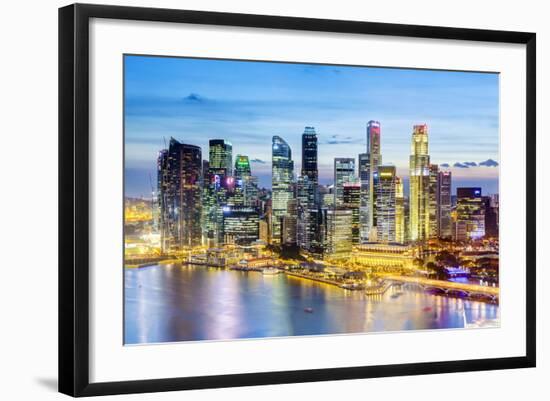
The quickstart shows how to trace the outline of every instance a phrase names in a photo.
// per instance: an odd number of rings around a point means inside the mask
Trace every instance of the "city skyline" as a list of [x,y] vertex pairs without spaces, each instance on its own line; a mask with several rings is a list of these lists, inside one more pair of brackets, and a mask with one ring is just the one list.
[[[136,65],[127,61],[125,125],[126,176],[124,220],[125,290],[125,342],[136,343],[347,333],[356,332],[499,326],[499,251],[498,132],[498,97],[492,98],[498,86],[494,76],[476,74],[344,67],[179,59],[160,59],[160,64],[141,58]],[[138,179],[149,196],[130,199],[134,179]],[[191,92],[181,98],[169,98],[182,91],[182,81]],[[191,75],[174,77],[175,70]],[[474,316],[469,310],[485,311]]]
[[[299,173],[302,169],[300,153],[303,128],[312,125],[317,132],[319,157],[319,184],[332,184],[334,157],[357,157],[366,150],[366,122],[373,119],[381,122],[383,163],[394,165],[407,193],[411,126],[426,123],[430,128],[430,161],[443,167],[447,163],[453,174],[453,194],[458,186],[480,186],[486,194],[498,192],[498,76],[491,74],[312,65],[126,56],[125,126],[126,130],[126,195],[137,197],[150,195],[149,175],[154,176],[156,167],[156,154],[172,136],[179,141],[201,147],[205,159],[209,139],[225,139],[233,144],[233,154],[249,155],[253,175],[258,177],[260,187],[271,188],[271,137],[277,135],[284,139],[294,152],[294,172]],[[271,74],[269,84],[261,83],[262,72]],[[391,100],[390,113],[380,109]],[[307,96],[302,98],[296,93],[306,89]],[[402,96],[392,96],[399,88],[403,89]],[[201,67],[206,62],[210,63],[206,73]],[[229,89],[240,84],[237,93]],[[341,117],[334,121],[335,112]],[[482,163],[488,166],[472,166]]]

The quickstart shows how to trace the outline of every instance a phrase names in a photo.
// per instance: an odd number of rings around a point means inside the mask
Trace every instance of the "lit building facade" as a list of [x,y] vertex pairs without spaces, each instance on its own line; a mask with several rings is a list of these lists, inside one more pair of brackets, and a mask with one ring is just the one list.
[[349,257],[352,250],[352,224],[353,214],[351,210],[343,209],[330,209],[326,211],[326,222],[327,226],[326,239],[326,253],[332,257]]
[[369,193],[370,183],[370,161],[368,153],[362,153],[358,155],[358,172],[361,190],[360,199],[360,212],[359,210],[360,218],[360,242],[365,243],[369,241],[370,225],[370,197]]
[[343,193],[344,184],[352,182],[355,182],[355,158],[334,158],[334,206],[337,208],[342,206],[344,202]]
[[230,176],[232,175],[232,170],[233,166],[232,161],[232,144],[226,140],[220,139],[213,139],[209,141],[209,167],[212,173],[217,175]]
[[396,177],[395,182],[395,242],[403,244],[406,242],[406,234],[405,207],[404,190],[403,181],[400,177]]
[[377,238],[376,225],[377,220],[376,199],[376,181],[378,177],[378,167],[382,164],[381,143],[381,124],[377,121],[372,120],[367,123],[366,131],[368,163],[369,172],[368,177],[369,182],[367,191],[369,216],[368,219],[369,240],[374,240]]
[[[301,175],[308,178],[310,182],[312,182],[314,186],[315,192],[317,192],[318,178],[318,151],[317,136],[314,127],[305,127],[304,132],[302,135],[302,157],[301,161],[302,165],[301,171]],[[316,195],[314,199],[318,199]]]
[[499,234],[498,217],[498,206],[494,202],[492,196],[484,196],[482,199],[483,201],[485,217],[485,236],[493,238],[498,238]]
[[430,163],[430,159],[428,151],[428,129],[427,125],[415,125],[413,129],[410,160],[409,167],[409,186],[410,240],[414,242],[418,241],[423,242],[429,238],[430,230],[429,205]]
[[477,187],[465,187],[463,188],[457,188],[456,227],[455,239],[458,241],[464,241],[482,239],[485,235],[485,213],[481,188]]
[[290,146],[279,136],[273,136],[272,141],[272,232],[272,243],[281,243],[281,233],[283,218],[286,213],[288,201],[293,198],[292,184],[294,164],[293,165],[291,150]]
[[381,145],[381,124],[377,121],[372,120],[367,123],[366,130],[366,153],[359,154],[358,161],[359,178],[361,185],[360,227],[360,242],[365,243],[376,237],[375,228],[376,220],[375,195],[375,189],[378,166],[382,164]]
[[396,171],[395,166],[387,166],[379,165],[377,173],[378,177],[375,189],[376,191],[375,202],[376,214],[376,236],[378,242],[396,242]]
[[344,201],[343,208],[352,211],[352,243],[356,244],[360,243],[360,216],[361,194],[361,183],[345,183],[343,190],[343,197]]
[[235,206],[231,207],[227,206],[223,208],[223,223],[224,243],[226,244],[249,245],[260,238],[259,225],[259,213],[255,208]]
[[430,164],[429,171],[429,238],[434,239],[439,237],[439,172],[439,168],[437,164]]
[[286,213],[283,217],[282,224],[282,242],[286,245],[296,245],[297,239],[297,230],[298,204],[297,199],[290,199],[287,203],[287,209]]
[[449,171],[439,171],[439,192],[438,190],[439,197],[438,203],[439,205],[439,238],[448,239],[452,238],[452,221],[451,217],[452,201],[452,173]]
[[168,193],[170,183],[168,165],[168,149],[164,149],[159,152],[157,158],[157,205],[158,213],[156,225],[158,228],[160,234],[161,248],[164,251],[168,249],[170,237],[167,224],[165,225],[169,218]]
[[235,187],[232,175],[232,144],[226,140],[220,139],[213,139],[209,141],[209,150],[208,171],[203,173],[203,205],[205,209],[203,213],[203,234],[204,238],[203,242],[208,246],[215,246],[224,242],[223,224],[223,212],[222,207],[228,205],[242,205],[242,193],[232,193]]
[[243,206],[251,206],[251,201],[249,198],[251,194],[249,187],[251,184],[251,171],[250,164],[248,156],[244,155],[236,155],[235,160],[234,173],[235,185],[235,189],[233,197],[234,199],[233,204]]
[[297,178],[296,187],[297,213],[297,243],[300,248],[310,251],[315,237],[318,230],[314,216],[314,212],[318,207],[316,203],[316,186],[315,181],[310,180],[309,176],[301,176]]
[[407,245],[393,244],[367,243],[369,244],[362,244],[356,248],[351,257],[352,262],[365,268],[388,269],[400,269],[409,270],[414,268],[414,260],[417,253],[415,249]]
[[261,219],[259,222],[259,239],[267,244],[271,243],[270,242],[270,225],[267,220],[268,219]]
[[200,147],[193,145],[183,144],[171,137],[168,150],[160,153],[158,161],[160,170],[158,175],[161,201],[160,219],[161,241],[162,251],[174,250],[201,245],[202,241],[202,230],[201,226],[202,210],[202,190],[201,186],[202,176],[202,153]]

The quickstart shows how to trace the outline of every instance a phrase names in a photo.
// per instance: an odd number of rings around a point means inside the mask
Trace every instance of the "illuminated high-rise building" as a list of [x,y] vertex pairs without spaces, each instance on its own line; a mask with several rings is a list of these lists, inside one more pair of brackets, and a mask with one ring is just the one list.
[[428,129],[427,125],[415,125],[413,130],[412,139],[409,169],[409,186],[410,240],[414,242],[418,241],[422,242],[428,239],[430,231],[429,207],[430,161],[428,150]]
[[395,182],[395,242],[404,244],[406,241],[405,210],[405,205],[404,190],[403,181],[400,177],[396,177]]
[[311,252],[318,228],[316,225],[315,212],[321,203],[318,188],[318,149],[316,133],[314,127],[305,127],[302,137],[302,161],[301,176],[297,178],[296,186],[297,208],[297,244],[301,248]]
[[429,169],[429,237],[433,239],[438,238],[439,234],[439,168],[437,164],[430,164]]
[[371,120],[367,124],[366,134],[367,136],[367,152],[370,156],[371,166],[372,171],[376,171],[377,167],[382,163],[381,150],[381,127],[380,122]]
[[355,158],[334,158],[334,206],[337,208],[343,205],[344,201],[343,196],[343,192],[344,184],[352,182],[355,182]]
[[249,157],[245,155],[237,155],[235,159],[235,166],[234,173],[236,184],[236,190],[238,197],[242,191],[242,203],[246,206],[258,207],[258,178],[251,175],[251,170]]
[[362,153],[358,155],[358,172],[360,183],[360,212],[359,210],[360,218],[360,243],[368,243],[371,224],[370,217],[370,196],[369,192],[370,182],[370,161],[368,153]]
[[251,170],[250,166],[249,157],[245,155],[236,155],[235,162],[235,166],[234,175],[237,180],[239,179],[243,179],[245,177],[249,177],[251,174]]
[[291,148],[280,136],[273,136],[272,141],[272,243],[281,243],[281,232],[283,216],[286,214],[288,201],[293,198],[292,183],[294,165],[292,159]]
[[233,204],[241,206],[249,206],[250,204],[247,198],[247,188],[251,174],[250,164],[248,156],[244,155],[237,155],[235,158],[234,174],[235,184],[235,189],[233,195]]
[[209,246],[215,246],[224,242],[223,223],[223,212],[222,207],[227,205],[242,204],[238,193],[236,197],[233,191],[235,186],[232,174],[232,144],[226,140],[220,139],[213,139],[209,141],[208,174],[205,174],[205,178],[203,186],[203,203],[205,210],[203,213],[205,244]]
[[317,231],[316,220],[314,217],[314,212],[318,207],[316,203],[316,184],[307,176],[298,176],[296,184],[297,214],[297,243],[300,248],[310,251],[312,246],[313,241]]
[[484,196],[482,199],[484,205],[485,223],[485,236],[487,237],[498,238],[499,234],[498,215],[498,206],[495,206],[492,196]]
[[160,181],[159,185],[162,189],[162,207],[160,211],[161,243],[163,251],[201,245],[202,239],[201,219],[202,215],[202,190],[201,186],[202,168],[202,156],[200,147],[193,145],[183,144],[171,137],[168,151],[161,152],[158,162],[162,172],[158,176]]
[[381,126],[380,122],[371,120],[367,124],[366,134],[367,140],[367,153],[368,155],[370,172],[369,177],[368,201],[369,205],[369,236],[376,237],[376,226],[377,216],[376,218],[377,211],[375,206],[376,202],[376,191],[375,191],[378,167],[382,164],[381,145]]
[[297,231],[298,203],[297,199],[290,199],[287,203],[287,209],[286,213],[283,217],[282,224],[282,243],[286,245],[296,245],[297,239]]
[[485,210],[482,198],[482,192],[480,187],[466,187],[464,188],[457,188],[456,226],[455,239],[457,241],[477,240],[485,236]]
[[318,184],[318,155],[317,136],[314,127],[305,127],[304,132],[302,135],[302,161],[301,176],[307,176],[310,181],[313,182],[316,188]]
[[157,225],[159,229],[161,240],[161,249],[164,251],[168,249],[171,236],[170,235],[168,224],[163,224],[169,220],[170,209],[168,205],[168,197],[170,185],[168,165],[168,149],[163,149],[158,153],[157,164],[157,188],[158,218]]
[[223,209],[223,221],[224,243],[228,244],[247,245],[259,239],[260,238],[259,225],[259,213],[255,208],[238,206],[225,206]]
[[352,210],[344,209],[330,209],[326,211],[326,253],[333,257],[349,257],[352,250]]
[[377,173],[378,176],[375,188],[376,194],[376,233],[378,242],[396,242],[396,171],[395,166],[385,166],[379,165]]
[[232,144],[226,140],[220,139],[211,139],[209,142],[209,167],[212,173],[217,175],[230,176],[232,175],[232,170],[233,166],[232,161]]
[[449,239],[452,238],[452,221],[451,217],[452,201],[452,192],[451,188],[452,180],[452,173],[449,171],[439,171],[439,191],[438,189],[439,196],[439,238]]
[[359,154],[359,177],[361,185],[360,227],[360,236],[362,244],[374,239],[376,236],[375,221],[376,223],[375,192],[375,182],[377,175],[378,166],[382,163],[381,148],[381,126],[379,122],[371,120],[367,123],[366,130],[366,153]]
[[352,242],[356,244],[360,243],[360,224],[361,184],[359,183],[345,183],[343,190],[343,200],[344,198],[343,208],[347,209],[352,211]]

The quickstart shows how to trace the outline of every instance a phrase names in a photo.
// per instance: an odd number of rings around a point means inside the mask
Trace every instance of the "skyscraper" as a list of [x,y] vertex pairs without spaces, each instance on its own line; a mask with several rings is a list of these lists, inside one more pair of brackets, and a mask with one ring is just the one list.
[[343,206],[344,208],[352,211],[352,242],[356,244],[360,243],[360,201],[361,187],[360,183],[345,183],[343,189],[343,199],[344,201]]
[[352,210],[342,209],[329,209],[326,213],[327,226],[326,241],[326,249],[328,254],[333,257],[349,257],[350,253],[352,250]]
[[302,161],[301,176],[307,176],[312,183],[316,186],[318,185],[318,157],[317,136],[314,127],[305,127],[302,137]]
[[290,146],[279,136],[273,136],[272,141],[272,243],[281,243],[281,232],[283,216],[286,214],[288,201],[293,197],[292,187],[293,169],[294,168]]
[[297,213],[297,243],[300,248],[310,251],[317,228],[315,224],[316,222],[313,215],[313,211],[318,208],[315,201],[316,192],[315,190],[316,186],[314,181],[311,181],[308,176],[299,176],[296,183]]
[[251,172],[249,158],[245,155],[237,155],[235,159],[235,163],[234,174],[235,182],[234,205],[248,206],[251,204],[247,198],[248,191],[247,190],[250,183]]
[[466,187],[462,188],[457,188],[457,215],[455,239],[458,241],[477,240],[485,236],[485,213],[481,188],[477,187]]
[[379,165],[377,174],[378,174],[377,184],[375,188],[376,192],[376,224],[377,240],[380,242],[396,242],[396,170],[394,166],[385,166]]
[[209,245],[216,245],[224,242],[223,226],[223,214],[222,207],[228,204],[243,204],[239,200],[239,193],[235,199],[233,191],[235,186],[232,174],[232,144],[224,139],[211,139],[209,142],[208,185],[204,189],[204,207],[208,209],[203,213],[205,217],[204,220],[206,236],[206,243]]
[[170,234],[168,222],[170,217],[169,196],[170,183],[168,165],[168,149],[163,149],[158,153],[157,164],[157,194],[158,212],[159,210],[157,225],[159,229],[161,240],[161,248],[163,252],[169,249],[169,244],[171,236]]
[[382,163],[381,150],[381,127],[380,122],[371,120],[367,124],[367,153],[369,154],[371,163],[371,170],[376,171],[377,167]]
[[376,238],[375,227],[376,216],[375,199],[375,182],[377,175],[378,166],[382,163],[381,148],[381,124],[377,121],[372,120],[367,123],[366,130],[366,153],[359,154],[359,177],[361,184],[360,228],[361,243],[365,243]]
[[225,177],[232,175],[232,144],[226,140],[220,139],[211,139],[209,142],[209,167],[213,174],[222,175]]
[[223,209],[223,221],[224,243],[229,244],[248,245],[260,238],[259,225],[259,212],[254,208],[238,206],[225,206]]
[[396,177],[395,182],[395,242],[400,243],[405,243],[406,241],[405,211],[405,205],[403,180],[399,177]]
[[343,205],[344,201],[343,196],[343,192],[344,184],[352,182],[355,182],[355,158],[334,158],[334,207],[338,208]]
[[317,137],[314,127],[305,127],[302,137],[302,161],[301,175],[297,180],[296,186],[297,206],[297,243],[300,248],[311,251],[315,236],[318,230],[314,212],[321,204],[318,188],[318,158]]
[[370,185],[370,161],[368,153],[362,153],[358,155],[358,171],[360,183],[360,209],[359,213],[360,227],[360,242],[364,243],[368,242],[369,238],[371,224],[370,217],[370,195],[369,191]]
[[234,175],[237,180],[242,179],[245,177],[249,177],[251,174],[251,170],[250,166],[249,157],[245,155],[239,155],[241,154],[237,155],[236,154],[235,162],[235,166]]
[[161,232],[163,252],[167,250],[200,245],[202,241],[202,231],[201,224],[202,204],[201,200],[202,196],[201,180],[202,174],[202,156],[200,147],[181,143],[171,137],[168,151],[161,152],[158,162],[163,172],[159,176],[159,185],[162,189]]
[[438,189],[439,196],[439,238],[450,239],[452,236],[452,225],[451,212],[452,204],[451,193],[452,173],[449,171],[439,171],[439,191]]
[[428,127],[425,125],[415,125],[413,129],[410,160],[409,178],[410,238],[411,241],[418,241],[422,242],[428,239],[430,231],[429,204],[430,159],[428,151]]
[[286,213],[283,217],[282,226],[282,242],[286,245],[296,245],[297,239],[297,214],[298,210],[297,205],[298,204],[297,199],[290,199],[287,203],[287,209]]
[[484,196],[482,199],[484,207],[485,219],[485,233],[486,237],[490,237],[497,238],[499,234],[498,219],[498,206],[494,202],[492,196]]
[[438,238],[439,234],[439,168],[437,164],[430,164],[429,169],[429,226],[430,226],[429,233],[429,238]]

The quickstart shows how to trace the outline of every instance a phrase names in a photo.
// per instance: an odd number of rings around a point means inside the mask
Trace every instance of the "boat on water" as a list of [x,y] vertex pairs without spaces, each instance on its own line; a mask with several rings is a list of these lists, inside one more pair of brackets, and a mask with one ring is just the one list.
[[313,313],[313,308],[309,307],[305,307],[307,308],[304,308],[304,312],[309,313]]
[[340,285],[341,288],[349,290],[357,290],[362,289],[365,287],[360,284],[356,283],[345,283]]
[[393,294],[390,297],[390,298],[395,299],[399,298],[402,294],[403,296],[403,292],[397,292]]
[[263,268],[262,273],[264,275],[276,275],[281,273],[281,270],[278,269],[273,267]]

